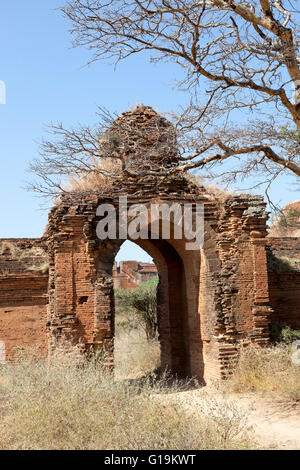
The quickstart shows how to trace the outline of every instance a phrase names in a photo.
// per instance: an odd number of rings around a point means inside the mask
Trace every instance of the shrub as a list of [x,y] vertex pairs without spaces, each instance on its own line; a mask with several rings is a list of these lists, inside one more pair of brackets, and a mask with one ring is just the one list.
[[293,329],[291,328],[287,325],[283,323],[279,322],[273,322],[270,326],[270,338],[273,343],[279,343],[290,344],[294,341],[296,340],[300,340],[300,330]]
[[126,313],[127,317],[134,319],[137,323],[137,325],[141,325],[145,328],[146,336],[149,341],[155,339],[157,336],[157,329],[158,325],[157,318],[157,287],[158,281],[156,277],[143,283],[137,288],[129,290],[123,289],[115,289],[116,309],[117,311]]

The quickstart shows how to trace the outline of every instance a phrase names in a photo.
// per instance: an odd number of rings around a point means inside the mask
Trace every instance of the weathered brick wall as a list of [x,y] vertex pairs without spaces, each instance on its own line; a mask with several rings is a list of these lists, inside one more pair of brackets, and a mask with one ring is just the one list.
[[[220,202],[205,194],[202,187],[191,201],[189,193],[192,185],[180,182],[177,195],[173,193],[172,201],[191,202],[202,202],[205,206],[205,242],[201,253],[184,249],[186,240],[143,240],[137,242],[155,260],[159,276],[159,326],[162,364],[169,367],[176,373],[193,375],[210,380],[225,375],[229,364],[237,358],[240,346],[251,343],[265,344],[268,338],[269,306],[265,246],[265,221],[264,204],[260,197],[238,196]],[[81,341],[84,349],[105,347],[112,352],[114,331],[113,269],[115,256],[122,244],[120,240],[101,242],[96,235],[96,208],[101,201],[96,198],[75,202],[66,200],[51,210],[47,235],[50,258],[50,273],[48,287],[50,298],[47,321],[49,344],[52,349],[63,340]],[[46,343],[45,327],[47,276],[45,269],[47,262],[45,240],[3,240],[0,261],[5,274],[0,277],[1,340],[7,342],[7,355],[10,359],[17,347],[32,344],[41,344],[45,351]],[[159,194],[160,202],[169,202],[167,187],[165,195]],[[151,203],[154,195],[142,202]],[[108,362],[114,364],[111,354]]]
[[[214,202],[206,201],[206,229],[205,242],[201,255],[195,257],[195,252],[186,252],[181,241],[171,240],[175,250],[168,258],[165,247],[160,247],[149,241],[144,241],[141,246],[152,256],[159,267],[160,287],[159,301],[162,363],[199,376],[204,375],[207,379],[219,377],[226,369],[228,363],[237,357],[240,346],[255,342],[262,344],[267,340],[266,324],[270,321],[279,321],[300,329],[300,238],[264,238],[265,220],[262,201],[239,197],[226,200],[221,211]],[[84,215],[83,207],[68,205],[53,209],[57,220],[57,212],[61,214],[66,231],[59,225],[55,234],[56,252],[49,289],[55,288],[61,292],[61,297],[56,298],[54,309],[61,321],[52,322],[51,329],[60,337],[62,324],[65,333],[77,341],[83,340],[86,348],[99,346],[113,341],[114,329],[112,285],[114,257],[120,246],[120,242],[104,244],[101,248],[95,234],[94,204]],[[46,331],[46,310],[48,279],[45,239],[0,240],[0,341],[4,342],[7,360],[13,358],[18,347],[37,346],[44,355],[47,346]],[[138,271],[138,263],[131,262],[126,268]],[[88,246],[92,247],[90,257],[86,255]],[[184,311],[184,317],[180,316],[179,310]],[[77,211],[82,214],[69,215]],[[171,327],[173,339],[169,336]],[[265,248],[267,243],[267,263]],[[269,303],[273,311],[270,315]],[[49,341],[53,343],[53,334]]]
[[46,354],[47,348],[46,321],[46,311],[48,280],[47,258],[45,241],[38,239],[0,239],[0,339],[5,349],[5,360],[13,360],[19,348],[33,348],[38,355]]
[[268,279],[270,300],[270,304],[273,310],[271,317],[271,321],[284,323],[288,325],[292,328],[300,329],[300,237],[295,238],[289,237],[283,238],[267,237],[267,243],[268,265]]

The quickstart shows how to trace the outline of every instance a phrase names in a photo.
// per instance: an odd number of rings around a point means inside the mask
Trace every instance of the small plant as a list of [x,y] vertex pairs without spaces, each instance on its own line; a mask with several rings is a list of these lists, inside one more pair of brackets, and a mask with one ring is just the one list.
[[43,274],[46,274],[49,270],[49,264],[48,262],[44,262],[43,264],[36,266],[31,266],[27,268],[28,271],[39,272]]

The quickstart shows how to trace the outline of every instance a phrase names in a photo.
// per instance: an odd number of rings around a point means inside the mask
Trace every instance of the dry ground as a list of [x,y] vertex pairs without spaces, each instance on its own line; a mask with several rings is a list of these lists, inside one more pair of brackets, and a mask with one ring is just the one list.
[[240,410],[240,413],[247,416],[247,424],[253,431],[255,445],[260,449],[274,449],[291,450],[295,449],[300,450],[300,405],[286,404],[261,395],[257,393],[236,394],[230,393],[221,393],[214,388],[206,387],[202,389],[188,391],[180,393],[180,398],[183,405],[188,408],[192,407],[196,407],[207,400],[207,395],[221,404],[232,403]]
[[[184,408],[189,409],[201,408],[212,400],[224,405],[229,409],[231,404],[240,410],[240,415],[247,416],[247,424],[253,431],[255,446],[265,449],[283,449],[287,450],[294,449],[300,450],[300,401],[294,396],[281,396],[274,391],[274,385],[272,384],[273,391],[267,390],[271,383],[264,384],[266,390],[251,392],[242,392],[236,393],[232,392],[232,388],[237,388],[235,381],[229,388],[226,384],[221,387],[208,386],[177,393],[175,398],[180,400]],[[135,378],[157,367],[159,363],[159,342],[148,343],[142,331],[132,330],[117,336],[116,353],[116,369],[118,378]],[[174,400],[174,395],[163,396],[163,400]],[[280,377],[276,377],[276,371],[268,372],[274,375],[274,380],[280,381]],[[275,369],[282,359],[281,355],[275,363]],[[258,368],[262,368],[262,363],[251,365]],[[271,360],[266,356],[265,360],[270,366]],[[286,353],[284,352],[284,360],[286,360]],[[300,366],[298,372],[300,377]],[[267,376],[266,372],[261,372]],[[244,373],[243,378],[246,381]],[[296,392],[299,393],[299,387]],[[256,379],[260,379],[259,375]]]

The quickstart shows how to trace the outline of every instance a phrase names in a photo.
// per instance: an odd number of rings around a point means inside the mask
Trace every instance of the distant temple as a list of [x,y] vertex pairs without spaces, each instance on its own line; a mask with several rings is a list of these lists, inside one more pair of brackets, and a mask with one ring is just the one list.
[[113,273],[114,287],[120,289],[132,289],[137,287],[143,282],[147,281],[152,278],[158,276],[157,268],[156,268],[155,264],[150,263],[146,263],[135,261],[122,261],[118,264],[114,262]]

